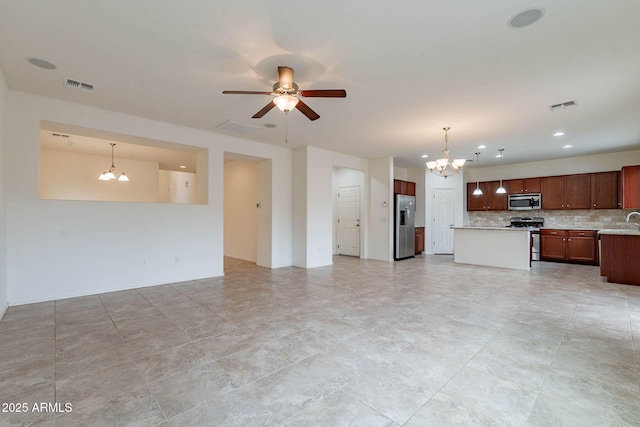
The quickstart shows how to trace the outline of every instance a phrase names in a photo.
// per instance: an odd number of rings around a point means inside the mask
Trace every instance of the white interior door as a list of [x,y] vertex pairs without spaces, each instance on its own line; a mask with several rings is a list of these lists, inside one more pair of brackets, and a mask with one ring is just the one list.
[[454,231],[450,228],[454,223],[454,189],[434,189],[433,218],[433,254],[452,254],[454,249]]
[[347,186],[338,188],[338,215],[337,222],[338,236],[337,240],[338,250],[338,254],[343,255],[356,256],[360,256],[360,186]]

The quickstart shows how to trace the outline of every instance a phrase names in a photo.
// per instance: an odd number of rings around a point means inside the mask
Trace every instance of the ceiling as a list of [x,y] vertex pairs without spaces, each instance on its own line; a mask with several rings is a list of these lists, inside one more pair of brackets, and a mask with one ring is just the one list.
[[[424,165],[423,153],[438,159],[444,146],[444,126],[450,126],[449,145],[452,157],[473,159],[478,145],[485,144],[480,159],[481,165],[497,164],[497,149],[505,148],[503,164],[640,149],[640,12],[639,0],[494,0],[487,2],[471,0],[340,1],[304,2],[292,0],[191,0],[184,2],[165,0],[57,0],[53,2],[30,0],[0,0],[0,63],[9,88],[291,148],[308,145],[366,158],[394,156],[397,166],[411,167]],[[300,89],[347,89],[346,99],[303,98],[322,117],[313,123],[296,110],[286,116],[275,108],[259,120],[250,118],[271,99],[260,95],[222,95],[223,90],[271,91],[279,65],[292,67]],[[513,16],[532,7],[544,10],[541,20],[521,29],[507,25]],[[216,128],[228,120],[256,127],[241,134]],[[91,93],[64,87],[65,77],[95,85]],[[40,58],[56,65],[52,71],[33,66],[25,58]],[[574,100],[576,107],[552,110],[548,106]],[[556,131],[565,131],[565,136],[553,137]]]

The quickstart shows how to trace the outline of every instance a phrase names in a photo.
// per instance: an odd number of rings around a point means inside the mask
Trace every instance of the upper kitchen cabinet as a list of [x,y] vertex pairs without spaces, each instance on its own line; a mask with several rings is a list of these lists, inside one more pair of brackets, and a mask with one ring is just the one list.
[[399,194],[403,195],[416,196],[416,183],[407,181],[394,179],[394,194]]
[[537,193],[541,193],[541,178],[537,177],[537,178],[514,179],[508,180],[504,180],[504,185],[507,190],[509,194],[516,194]]
[[623,208],[628,209],[635,209],[640,208],[640,165],[635,166],[626,166],[622,168],[622,190]]
[[609,172],[591,173],[591,207],[594,209],[613,209],[620,208],[621,204],[618,198],[618,185],[620,173],[619,171],[613,171]]
[[500,184],[499,181],[490,181],[488,182],[480,182],[479,187],[483,193],[482,195],[473,195],[473,192],[476,188],[476,183],[467,183],[467,210],[470,211],[495,210],[507,210],[508,206],[508,201],[507,194],[496,194],[496,191]]
[[573,175],[546,177],[541,177],[542,209],[546,210],[571,209],[587,209],[591,208],[591,174],[578,174]]

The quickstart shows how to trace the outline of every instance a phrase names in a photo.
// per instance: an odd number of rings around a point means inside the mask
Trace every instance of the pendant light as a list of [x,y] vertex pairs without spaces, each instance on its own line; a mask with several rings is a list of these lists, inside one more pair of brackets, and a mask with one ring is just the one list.
[[[116,176],[114,172],[118,169],[114,166],[114,151],[115,143],[110,143],[111,147],[111,160],[112,158],[111,166],[108,171],[104,171],[98,178],[99,180],[104,181],[109,181],[116,180]],[[127,182],[130,180],[123,170],[122,172],[117,178],[118,181]]]
[[[476,189],[474,190],[472,194],[475,196],[478,196],[483,195],[483,191],[479,188],[479,177],[477,177]],[[478,166],[479,164],[479,156],[480,152],[476,152],[477,164]]]
[[500,148],[502,149],[499,149],[500,155],[499,154],[500,160],[500,174],[501,176],[500,181],[500,185],[496,191],[496,194],[506,194],[507,192],[503,185],[502,174],[502,166],[503,154],[504,148]]

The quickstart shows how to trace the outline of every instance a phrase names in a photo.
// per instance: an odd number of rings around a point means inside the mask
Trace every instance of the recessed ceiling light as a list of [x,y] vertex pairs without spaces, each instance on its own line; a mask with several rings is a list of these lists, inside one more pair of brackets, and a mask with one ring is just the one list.
[[186,169],[186,165],[179,165],[179,168],[184,169]]
[[426,154],[424,154],[420,157],[423,158],[427,158],[430,156]]
[[476,148],[481,149],[487,148],[486,147],[486,145],[482,144],[483,145],[480,145]]
[[565,145],[561,148],[565,149],[572,148],[572,145]]
[[544,14],[544,9],[540,8],[533,8],[521,12],[512,17],[508,22],[508,25],[513,28],[522,28],[530,25],[538,21]]
[[552,135],[555,137],[557,137],[565,135],[565,133],[561,131],[557,131],[559,132],[556,132]]
[[45,69],[50,70],[56,69],[56,66],[48,61],[37,58],[33,58],[29,57],[25,59],[33,65],[37,67]]

